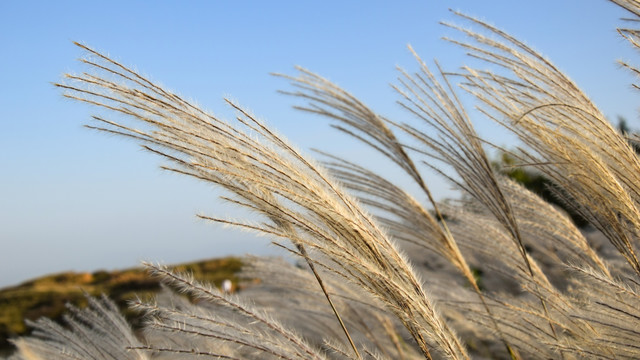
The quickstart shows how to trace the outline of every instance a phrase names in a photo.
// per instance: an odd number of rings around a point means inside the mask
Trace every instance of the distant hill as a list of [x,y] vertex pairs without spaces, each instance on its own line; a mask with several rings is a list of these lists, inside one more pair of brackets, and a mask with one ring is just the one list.
[[[85,293],[93,295],[106,294],[120,306],[124,313],[135,326],[137,316],[126,309],[126,302],[137,296],[142,298],[149,297],[161,289],[158,280],[151,278],[142,267],[118,271],[98,271],[91,273],[81,273],[69,272],[46,276],[29,281],[16,286],[0,289],[0,355],[10,353],[14,347],[7,340],[12,337],[28,334],[29,330],[25,325],[24,319],[35,320],[43,316],[56,320],[60,320],[65,310],[65,304],[69,303],[83,307],[86,303]],[[224,279],[231,279],[234,284],[238,283],[236,275],[243,265],[239,258],[229,257],[183,264],[171,267],[179,271],[186,271],[192,273],[196,279],[214,284],[219,287]]]

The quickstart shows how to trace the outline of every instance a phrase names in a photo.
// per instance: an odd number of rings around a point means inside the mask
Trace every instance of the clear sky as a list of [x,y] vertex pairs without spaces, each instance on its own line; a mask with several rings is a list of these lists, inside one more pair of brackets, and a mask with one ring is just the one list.
[[[140,150],[137,144],[85,130],[80,126],[88,121],[92,108],[62,98],[51,82],[60,81],[62,73],[82,70],[75,60],[83,54],[71,41],[79,41],[101,50],[217,114],[230,115],[220,99],[227,94],[252,110],[302,149],[321,148],[356,159],[371,160],[347,139],[331,130],[324,121],[291,110],[292,100],[275,92],[288,86],[269,72],[291,72],[294,65],[302,65],[340,84],[382,114],[397,119],[407,116],[394,103],[396,97],[388,85],[396,79],[395,65],[415,70],[415,63],[405,47],[409,42],[426,59],[437,58],[451,71],[466,63],[461,51],[439,39],[448,32],[437,22],[452,19],[448,6],[485,19],[519,37],[550,58],[585,90],[608,117],[626,116],[631,128],[638,128],[637,95],[630,88],[631,76],[616,66],[615,59],[640,60],[614,30],[626,12],[603,0],[559,0],[362,1],[18,1],[0,0],[0,288],[46,273],[70,270],[88,271],[136,266],[141,259],[171,263],[243,253],[275,253],[266,239],[195,220],[196,212],[223,216],[229,209],[220,205],[217,192],[208,186],[158,170],[161,160]],[[448,197],[447,185],[434,178],[431,185],[440,198]],[[479,120],[480,133],[491,138],[492,128]],[[504,145],[500,138],[491,140]]]

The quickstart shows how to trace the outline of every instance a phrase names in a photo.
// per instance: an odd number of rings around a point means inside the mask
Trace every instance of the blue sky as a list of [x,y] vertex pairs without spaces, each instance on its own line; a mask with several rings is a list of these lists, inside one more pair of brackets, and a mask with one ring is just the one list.
[[[395,65],[416,69],[406,46],[409,42],[426,59],[437,58],[449,70],[465,64],[464,53],[439,39],[449,32],[437,22],[453,19],[449,7],[480,17],[512,33],[546,55],[582,87],[611,119],[624,115],[632,128],[639,128],[635,94],[630,88],[631,77],[614,63],[618,58],[637,62],[638,58],[614,31],[625,12],[605,1],[588,0],[492,1],[440,1],[351,2],[341,1],[194,1],[190,2],[144,1],[0,1],[0,169],[0,288],[46,273],[70,270],[87,271],[135,266],[141,259],[171,263],[243,253],[276,253],[265,239],[195,220],[195,212],[223,215],[231,211],[217,200],[219,193],[207,185],[159,171],[160,160],[127,141],[82,129],[93,109],[64,99],[50,83],[59,81],[64,72],[82,71],[75,59],[83,54],[71,41],[80,41],[106,53],[221,116],[230,115],[221,98],[228,95],[245,105],[301,148],[329,149],[348,158],[372,163],[365,150],[330,129],[324,121],[291,110],[292,100],[275,92],[288,86],[269,72],[291,73],[294,65],[302,65],[340,84],[379,112],[397,120],[407,116],[394,103],[396,98],[389,85],[396,77]],[[510,145],[491,125],[478,118],[479,132],[502,145]],[[447,185],[435,178],[430,184],[441,199],[450,195]]]

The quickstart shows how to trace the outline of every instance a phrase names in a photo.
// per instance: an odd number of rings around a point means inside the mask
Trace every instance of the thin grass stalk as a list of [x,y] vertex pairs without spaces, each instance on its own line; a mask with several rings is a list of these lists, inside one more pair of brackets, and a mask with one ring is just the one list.
[[296,245],[296,246],[300,252],[307,263],[328,302],[344,333],[354,353],[358,359],[362,359],[362,358],[353,340],[331,298],[326,288],[322,279],[319,275],[304,246],[300,244]]

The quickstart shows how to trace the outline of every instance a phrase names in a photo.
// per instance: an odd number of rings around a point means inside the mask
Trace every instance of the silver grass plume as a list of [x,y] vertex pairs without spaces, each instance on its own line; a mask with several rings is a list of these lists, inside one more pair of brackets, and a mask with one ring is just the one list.
[[48,319],[42,318],[35,322],[27,322],[34,330],[30,336],[17,339],[14,343],[17,349],[16,354],[10,359],[21,360],[52,360],[61,359],[106,360],[144,360],[149,359],[145,352],[134,349],[143,345],[135,336],[132,329],[113,302],[105,297],[97,299],[87,295],[88,305],[84,310],[68,305],[68,313],[64,318],[65,327]]
[[480,108],[483,113],[517,135],[530,150],[525,151],[527,164],[534,166],[546,175],[558,186],[569,202],[579,204],[578,210],[596,227],[605,234],[636,272],[640,275],[640,264],[637,259],[636,250],[640,220],[640,161],[626,139],[619,134],[583,92],[548,60],[523,43],[491,25],[461,14],[455,14],[488,32],[492,37],[454,25],[446,24],[466,35],[466,40],[448,40],[464,48],[472,56],[497,67],[496,72],[465,67],[463,72],[456,74],[464,79],[462,87],[479,100],[484,106]]
[[219,185],[235,196],[226,200],[263,215],[267,222],[257,224],[241,223],[205,216],[200,217],[249,229],[307,246],[324,256],[319,259],[330,259],[326,266],[341,274],[370,294],[381,299],[410,332],[426,357],[434,348],[452,358],[468,358],[465,349],[437,312],[405,258],[380,228],[319,166],[312,163],[248,112],[233,102],[227,102],[238,114],[234,126],[223,121],[158,86],[117,62],[83,45],[79,45],[93,58],[83,60],[93,71],[79,75],[67,75],[68,83],[56,85],[65,90],[65,96],[112,111],[145,127],[140,129],[95,116],[105,126],[92,128],[140,141],[146,149],[171,161],[175,165],[166,169]]
[[[181,306],[167,306],[139,301],[133,303],[132,308],[145,314],[147,319],[146,336],[157,340],[153,343],[138,349],[174,356],[191,352],[205,357],[218,358],[286,359],[291,360],[300,358],[322,360],[325,356],[289,329],[284,327],[269,315],[242,300],[238,296],[224,294],[219,290],[194,280],[190,275],[173,272],[164,267],[146,264],[152,275],[161,278],[166,285],[181,293],[187,294],[203,305],[195,306],[185,303]],[[207,309],[206,304],[214,307],[210,310]]]

